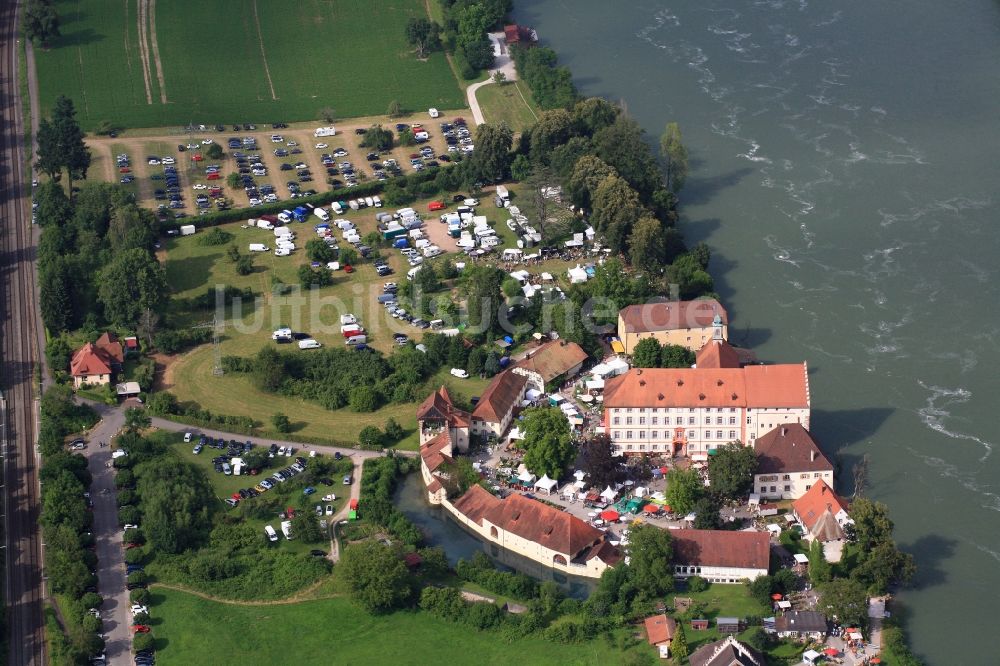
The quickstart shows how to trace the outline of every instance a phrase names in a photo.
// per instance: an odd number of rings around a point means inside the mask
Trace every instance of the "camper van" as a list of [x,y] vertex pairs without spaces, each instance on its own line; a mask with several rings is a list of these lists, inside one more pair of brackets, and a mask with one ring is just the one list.
[[358,201],[356,200],[349,200],[348,205],[351,209],[356,211],[359,210],[360,206]]
[[346,344],[351,346],[363,344],[367,343],[366,335],[362,334],[352,336],[346,339]]
[[278,537],[276,532],[271,525],[266,525],[264,529],[265,533],[267,537],[270,542],[274,542],[278,541]]
[[378,208],[382,207],[382,202],[379,196],[376,195],[372,197],[374,207]]
[[319,342],[311,338],[301,340],[297,343],[300,350],[317,349],[323,346]]
[[250,243],[249,246],[249,252],[268,252],[270,248],[264,244],[258,243]]
[[317,128],[314,132],[314,137],[318,138],[323,137],[335,136],[335,128],[332,126],[328,126],[326,127],[321,127]]
[[195,225],[182,225],[180,228],[180,232],[182,236],[192,235],[196,233],[196,229]]
[[292,525],[291,521],[281,521],[281,529],[287,541],[293,539],[292,532]]
[[256,227],[261,229],[270,230],[274,229],[273,223],[267,220],[263,219],[257,219],[256,222]]

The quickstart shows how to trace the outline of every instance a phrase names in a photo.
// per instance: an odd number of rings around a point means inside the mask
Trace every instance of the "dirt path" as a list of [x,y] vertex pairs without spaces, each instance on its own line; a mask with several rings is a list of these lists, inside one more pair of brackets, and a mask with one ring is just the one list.
[[123,13],[124,19],[123,24],[123,37],[124,49],[126,57],[126,64],[128,68],[130,79],[131,79],[132,72],[131,51],[129,39],[129,12],[131,0],[123,0]]
[[219,603],[241,606],[267,606],[296,604],[306,601],[329,599],[344,596],[338,593],[315,596],[306,596],[321,586],[324,581],[320,580],[290,597],[277,600],[258,600],[250,601],[226,599],[215,596],[181,585],[161,583],[151,583],[150,588],[160,588],[183,592],[207,600]]
[[264,69],[271,95],[273,100],[277,100],[267,61],[261,29],[256,0],[254,0],[253,6],[254,18],[256,26],[258,38]]
[[147,11],[149,15],[149,33],[151,42],[153,59],[155,66],[157,79],[159,84],[161,103],[166,105],[168,101],[165,90],[165,82],[161,60],[158,47],[155,14],[155,8],[156,0],[147,0]]
[[146,0],[138,0],[137,23],[138,29],[139,53],[143,74],[147,104],[153,104],[151,89],[151,78],[149,56],[149,48],[146,29],[147,23],[147,12],[148,6]]

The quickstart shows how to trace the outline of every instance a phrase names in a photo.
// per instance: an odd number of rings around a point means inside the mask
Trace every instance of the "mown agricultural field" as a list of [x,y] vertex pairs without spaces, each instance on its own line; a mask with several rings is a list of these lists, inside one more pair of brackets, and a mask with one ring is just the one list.
[[602,637],[579,645],[554,644],[534,635],[511,644],[498,639],[496,633],[474,631],[423,612],[399,612],[384,616],[371,616],[342,597],[297,603],[250,606],[218,603],[177,591],[154,587],[152,600],[156,609],[157,661],[167,666],[175,664],[237,664],[257,666],[290,661],[298,665],[341,664],[345,665],[450,663],[509,664],[512,660],[525,665],[621,664],[622,653]]
[[408,18],[426,14],[423,0],[303,0],[292,3],[275,0],[57,0],[63,36],[36,54],[42,106],[47,109],[61,93],[74,99],[84,129],[94,129],[104,120],[126,127],[155,127],[197,124],[317,120],[321,109],[328,107],[340,118],[382,114],[393,99],[409,110],[464,107],[464,98],[443,54],[437,52],[424,62],[417,59],[406,44],[404,29]]

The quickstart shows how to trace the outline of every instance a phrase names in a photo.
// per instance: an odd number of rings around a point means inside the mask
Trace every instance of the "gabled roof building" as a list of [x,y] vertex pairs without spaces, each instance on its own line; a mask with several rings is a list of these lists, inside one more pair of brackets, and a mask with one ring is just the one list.
[[121,371],[124,358],[124,352],[121,344],[115,334],[111,332],[105,332],[93,343],[87,343],[75,351],[71,359],[70,368],[70,374],[73,379],[75,388],[79,388],[84,385],[102,385],[111,383],[115,374]]
[[824,455],[810,433],[799,422],[780,425],[755,440],[754,446],[758,461],[758,467],[754,476],[753,491],[765,499],[779,499],[794,500],[801,497],[820,480],[832,487],[834,480],[833,465]]
[[748,532],[738,531],[681,529],[670,531],[673,538],[673,560],[675,576],[681,578],[699,576],[713,583],[740,583],[745,579],[752,580],[768,574],[770,561],[769,538],[767,532]]

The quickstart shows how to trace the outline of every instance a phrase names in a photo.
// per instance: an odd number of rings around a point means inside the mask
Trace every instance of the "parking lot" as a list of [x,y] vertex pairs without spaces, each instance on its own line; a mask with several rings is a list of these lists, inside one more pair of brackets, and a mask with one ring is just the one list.
[[[291,124],[252,124],[199,126],[143,136],[93,137],[87,140],[95,155],[91,172],[110,182],[120,182],[134,192],[140,205],[152,209],[162,208],[164,217],[192,217],[230,205],[240,208],[273,201],[292,201],[296,193],[321,192],[443,165],[459,152],[471,150],[473,132],[454,125],[455,119],[464,120],[463,112],[442,112],[438,118],[431,118],[427,112],[399,119],[367,118],[333,124],[337,132],[332,136],[316,136],[316,129],[330,124],[320,122]],[[366,131],[376,123],[396,134],[395,147],[385,152],[360,146]],[[401,129],[427,133],[425,141],[411,146],[398,146],[398,134]],[[207,153],[214,142],[223,149],[223,158],[211,159]],[[229,175],[236,172],[241,180],[235,189],[226,184]]]

